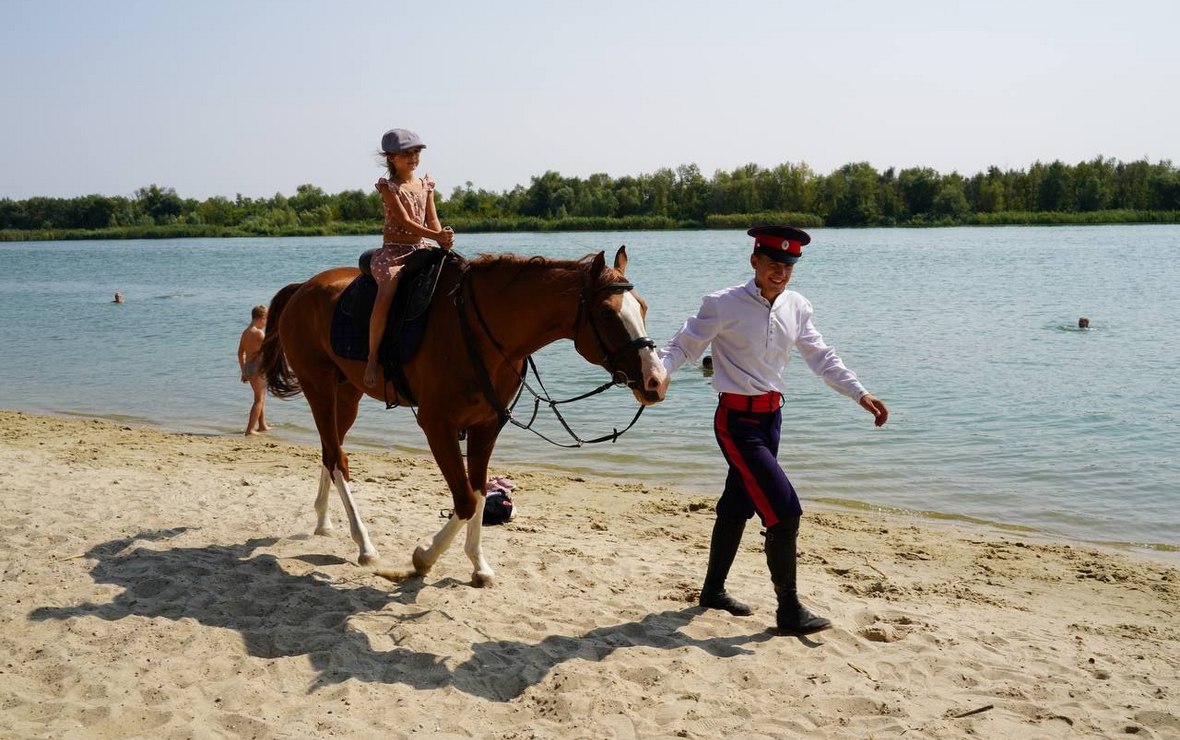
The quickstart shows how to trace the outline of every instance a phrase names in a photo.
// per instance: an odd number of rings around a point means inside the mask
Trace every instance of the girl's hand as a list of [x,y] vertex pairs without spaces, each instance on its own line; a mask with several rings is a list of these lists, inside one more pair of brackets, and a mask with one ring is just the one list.
[[442,228],[442,230],[437,240],[440,246],[445,249],[450,249],[453,245],[454,231],[449,227]]

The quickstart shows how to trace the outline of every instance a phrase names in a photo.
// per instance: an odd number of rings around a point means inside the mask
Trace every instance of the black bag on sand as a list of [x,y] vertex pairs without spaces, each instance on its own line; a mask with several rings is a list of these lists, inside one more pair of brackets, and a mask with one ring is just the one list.
[[513,503],[507,492],[501,491],[487,493],[485,500],[485,506],[482,521],[483,525],[492,525],[501,524],[512,519],[515,513]]

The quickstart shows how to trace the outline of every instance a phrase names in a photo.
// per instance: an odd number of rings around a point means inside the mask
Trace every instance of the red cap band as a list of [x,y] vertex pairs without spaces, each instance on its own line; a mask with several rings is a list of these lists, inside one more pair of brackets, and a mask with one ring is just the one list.
[[772,235],[762,235],[757,238],[755,242],[755,247],[766,247],[772,249],[785,251],[789,254],[796,257],[801,257],[802,242],[797,240],[791,240],[783,237]]

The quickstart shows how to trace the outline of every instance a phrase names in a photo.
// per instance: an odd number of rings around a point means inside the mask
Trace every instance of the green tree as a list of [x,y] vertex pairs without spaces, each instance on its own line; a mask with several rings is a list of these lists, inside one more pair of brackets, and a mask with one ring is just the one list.
[[141,187],[135,193],[136,206],[140,213],[148,217],[156,224],[174,223],[184,210],[184,204],[173,188],[166,188],[162,189],[155,184],[151,184],[147,187]]
[[1037,209],[1041,211],[1056,212],[1072,211],[1074,206],[1072,174],[1069,167],[1058,160],[1050,164],[1045,170],[1037,191]]
[[934,199],[938,191],[939,175],[936,171],[930,168],[907,168],[900,172],[898,178],[898,188],[905,207],[905,215],[907,219],[932,213],[934,206]]
[[1150,208],[1154,210],[1161,210],[1180,211],[1180,174],[1171,165],[1170,161],[1163,161],[1151,175],[1150,186],[1153,196]]
[[957,172],[941,179],[932,206],[932,213],[939,217],[958,221],[970,213],[970,206],[965,195],[965,181]]
[[868,162],[847,164],[827,178],[828,202],[827,222],[834,226],[866,226],[878,223],[881,217],[881,208],[879,200],[879,185],[880,175]]
[[979,213],[995,213],[1005,209],[1005,185],[1003,173],[996,167],[991,166],[986,173],[977,173],[965,182],[964,191],[971,211]]
[[[302,214],[315,212],[323,214],[321,209],[328,205],[328,197],[322,189],[310,184],[302,184],[296,187],[296,194],[288,200],[288,204],[299,216],[301,221],[307,222]],[[316,218],[314,215],[308,218]]]
[[1114,204],[1116,208],[1135,210],[1145,210],[1149,208],[1152,200],[1150,188],[1151,167],[1145,160],[1117,165],[1115,173],[1115,195]]
[[680,165],[676,171],[676,181],[673,190],[673,198],[675,205],[675,217],[682,220],[690,220],[699,223],[703,223],[707,214],[709,190],[709,184],[705,179],[696,164]]

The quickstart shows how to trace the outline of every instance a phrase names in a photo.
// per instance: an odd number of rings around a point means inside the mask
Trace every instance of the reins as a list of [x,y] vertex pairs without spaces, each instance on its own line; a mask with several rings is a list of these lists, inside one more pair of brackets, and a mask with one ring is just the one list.
[[[592,390],[571,398],[560,400],[553,399],[545,387],[531,356],[526,357],[519,372],[520,385],[512,402],[507,406],[501,403],[492,384],[490,374],[476,347],[475,338],[466,309],[469,304],[484,334],[495,349],[506,362],[511,362],[489,327],[477,303],[474,286],[469,279],[471,269],[465,268],[456,287],[454,300],[468,357],[474,368],[485,399],[496,412],[502,428],[508,422],[537,436],[553,445],[565,448],[572,448],[609,441],[614,442],[637,422],[645,407],[641,404],[628,425],[621,430],[614,428],[611,433],[590,439],[584,439],[574,432],[557,407],[594,396],[612,387],[626,384],[619,380],[613,354],[607,350],[605,343],[592,317],[588,320],[611,371],[611,380]],[[556,441],[532,427],[537,418],[542,401],[546,404],[574,442],[570,444]],[[512,413],[526,388],[532,394],[534,407],[527,423],[523,423]],[[583,316],[591,315],[586,309],[588,287],[584,287],[581,293],[578,314],[575,320],[575,332]],[[621,349],[656,346],[649,337],[641,337],[630,342]],[[635,286],[627,281],[603,286],[597,290],[631,290]],[[530,368],[542,393],[538,393],[528,382],[528,373]]]

